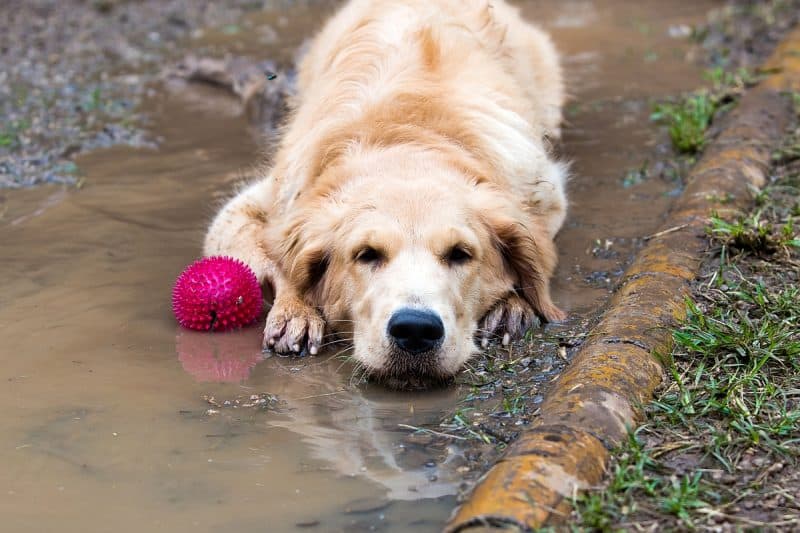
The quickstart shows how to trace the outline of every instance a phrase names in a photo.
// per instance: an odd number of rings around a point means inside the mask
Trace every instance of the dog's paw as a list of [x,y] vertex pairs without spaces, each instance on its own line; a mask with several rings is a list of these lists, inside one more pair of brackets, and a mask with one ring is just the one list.
[[482,347],[486,348],[492,338],[499,337],[503,346],[508,345],[512,340],[522,338],[526,331],[538,323],[537,315],[531,306],[524,300],[516,294],[512,294],[505,299],[497,303],[480,321],[478,337]]
[[325,322],[317,310],[297,298],[277,299],[268,314],[264,334],[263,346],[265,350],[269,350],[282,354],[301,354],[307,352],[313,355],[317,354],[321,345],[325,327]]

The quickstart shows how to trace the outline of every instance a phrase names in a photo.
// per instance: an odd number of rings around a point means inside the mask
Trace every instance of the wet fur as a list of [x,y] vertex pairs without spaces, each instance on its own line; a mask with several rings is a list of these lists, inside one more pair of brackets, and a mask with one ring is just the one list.
[[[549,281],[557,262],[553,238],[566,217],[565,168],[550,156],[547,139],[558,137],[564,96],[559,61],[549,38],[500,0],[351,0],[320,32],[300,66],[299,93],[272,168],[264,168],[263,177],[240,192],[218,213],[207,235],[204,253],[232,255],[250,264],[262,282],[271,284],[276,297],[265,327],[265,346],[280,352],[318,351],[325,331],[336,332],[354,344],[354,356],[370,375],[396,384],[443,380],[455,374],[476,350],[473,337],[518,338],[536,319],[561,320],[565,314],[550,300]],[[403,306],[432,309],[442,316],[447,330],[446,343],[434,353],[411,359],[386,340],[387,315]],[[467,246],[471,259],[465,264],[451,264],[445,259],[450,249]],[[367,245],[379,250],[382,260],[366,266],[356,258]]]

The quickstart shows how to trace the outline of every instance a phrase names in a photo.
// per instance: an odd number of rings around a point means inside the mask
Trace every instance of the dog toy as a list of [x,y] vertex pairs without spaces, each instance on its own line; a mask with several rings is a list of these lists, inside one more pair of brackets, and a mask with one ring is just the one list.
[[177,279],[172,292],[172,306],[174,315],[181,326],[189,329],[205,331],[222,331],[239,328],[252,324],[259,316],[263,308],[263,300],[260,286],[255,275],[250,268],[241,261],[228,257],[215,256],[198,260],[186,268]]

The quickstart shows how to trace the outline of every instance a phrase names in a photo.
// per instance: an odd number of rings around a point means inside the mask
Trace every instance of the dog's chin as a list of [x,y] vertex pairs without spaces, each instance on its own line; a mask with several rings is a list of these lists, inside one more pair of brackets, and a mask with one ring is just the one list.
[[370,379],[379,383],[389,389],[404,391],[412,391],[429,390],[447,387],[453,380],[454,376],[434,375],[399,375],[382,373],[370,375]]
[[369,379],[379,383],[388,388],[396,390],[426,390],[445,387],[453,381],[455,375],[443,371],[436,362],[436,354],[421,354],[413,356],[401,353],[392,353],[383,367],[369,372]]

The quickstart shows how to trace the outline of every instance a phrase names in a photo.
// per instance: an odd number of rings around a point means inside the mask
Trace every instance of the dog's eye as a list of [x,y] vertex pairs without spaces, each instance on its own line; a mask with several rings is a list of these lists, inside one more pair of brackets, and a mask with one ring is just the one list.
[[355,261],[366,264],[373,264],[379,262],[382,258],[382,254],[374,248],[370,247],[365,247],[355,255]]
[[455,246],[446,254],[446,261],[450,264],[463,264],[469,261],[472,257],[469,252],[460,246]]

